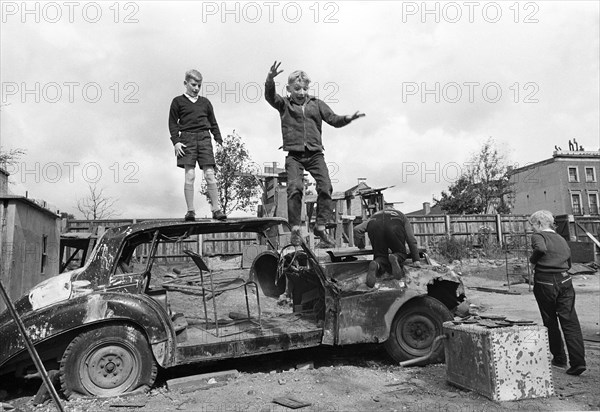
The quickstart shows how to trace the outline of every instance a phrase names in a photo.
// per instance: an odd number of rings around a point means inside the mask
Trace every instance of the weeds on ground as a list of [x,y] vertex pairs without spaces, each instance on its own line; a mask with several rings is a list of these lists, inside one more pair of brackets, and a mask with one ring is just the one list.
[[450,235],[446,235],[442,237],[436,237],[430,242],[429,249],[434,259],[445,260],[449,263],[456,260],[462,260],[467,257],[466,250],[466,246],[464,241],[460,241]]
[[493,237],[487,236],[483,239],[479,236],[473,236],[463,239],[458,239],[450,235],[443,236],[434,238],[429,244],[428,248],[433,258],[443,262],[450,263],[457,260],[461,261],[466,259],[475,258],[482,258],[494,260],[499,259],[505,259],[505,251]]

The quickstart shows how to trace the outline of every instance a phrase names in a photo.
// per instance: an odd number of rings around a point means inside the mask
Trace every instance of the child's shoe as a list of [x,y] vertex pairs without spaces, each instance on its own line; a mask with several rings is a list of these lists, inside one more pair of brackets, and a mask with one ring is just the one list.
[[325,230],[322,230],[315,228],[313,232],[315,236],[319,237],[321,240],[317,246],[319,248],[333,248],[337,245],[335,245],[335,241],[329,236]]
[[185,221],[195,221],[195,211],[191,210],[189,210],[186,214],[184,218]]
[[222,221],[227,219],[227,216],[219,209],[212,212],[212,218],[215,219],[220,220]]
[[404,271],[399,262],[398,258],[399,257],[394,254],[389,254],[389,261],[391,265],[393,278],[399,280],[403,279],[404,275]]
[[379,269],[379,264],[375,261],[371,261],[368,267],[368,271],[365,284],[370,288],[373,288],[376,282],[376,279],[377,273]]
[[565,372],[570,375],[577,376],[584,372],[586,370],[586,366],[582,365],[578,365],[580,366],[572,366]]
[[291,232],[290,243],[294,246],[300,246],[302,243],[302,239],[301,232],[300,228],[292,228]]

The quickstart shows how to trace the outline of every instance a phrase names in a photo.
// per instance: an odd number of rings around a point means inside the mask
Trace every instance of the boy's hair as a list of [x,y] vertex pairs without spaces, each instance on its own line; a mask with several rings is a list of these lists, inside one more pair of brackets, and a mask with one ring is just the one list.
[[197,70],[193,69],[189,70],[185,73],[185,80],[188,81],[191,79],[193,79],[200,83],[201,81],[202,83],[202,77],[201,73]]
[[533,213],[528,219],[530,224],[534,227],[551,228],[554,222],[554,218],[551,212],[547,210],[540,210]]
[[294,84],[294,83],[298,82],[304,85],[308,86],[310,82],[311,81],[306,72],[305,72],[301,70],[297,70],[293,72],[288,76],[288,85]]

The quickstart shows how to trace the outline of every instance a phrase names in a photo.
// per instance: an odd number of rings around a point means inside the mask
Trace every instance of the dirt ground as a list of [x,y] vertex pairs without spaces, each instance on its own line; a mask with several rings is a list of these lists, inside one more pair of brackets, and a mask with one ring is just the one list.
[[[507,402],[494,402],[474,392],[460,389],[446,382],[446,369],[444,364],[404,368],[391,361],[380,346],[364,345],[340,348],[322,348],[221,362],[199,367],[176,368],[160,374],[155,386],[150,392],[105,399],[79,399],[63,403],[67,411],[247,411],[284,411],[292,409],[273,403],[274,398],[286,396],[311,404],[298,410],[309,411],[474,411],[526,410],[531,411],[600,410],[600,276],[598,272],[592,274],[575,276],[576,304],[585,340],[587,370],[579,377],[568,376],[563,369],[552,367],[552,374],[555,396]],[[527,284],[512,285],[510,290],[519,294],[498,293],[474,289],[481,287],[507,291],[505,265],[476,262],[456,268],[462,272],[471,309],[482,314],[495,314],[542,323],[535,300]],[[31,381],[27,384],[0,382],[0,402],[23,411],[55,411],[55,407],[51,401],[37,407],[32,406],[32,398],[42,381]],[[217,380],[169,391],[164,383],[170,379],[228,370],[238,370],[237,376],[225,381]]]

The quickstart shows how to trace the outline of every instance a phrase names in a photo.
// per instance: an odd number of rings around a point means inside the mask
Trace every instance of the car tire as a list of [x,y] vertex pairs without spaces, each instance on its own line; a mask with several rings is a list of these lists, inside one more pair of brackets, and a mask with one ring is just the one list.
[[[443,333],[443,322],[452,320],[453,316],[446,306],[433,297],[424,296],[410,301],[400,308],[392,323],[389,338],[383,343],[387,352],[395,361],[400,362],[423,356],[428,354],[434,342],[435,338]],[[417,364],[438,363],[444,361],[444,346],[442,342],[437,342],[433,353],[429,359]]]
[[144,386],[150,387],[154,382],[157,372],[157,366],[148,342],[143,333],[133,326],[120,324],[100,327],[84,332],[73,339],[64,352],[60,365],[60,381],[65,396],[69,398],[76,394],[87,396],[114,396],[137,389]]

